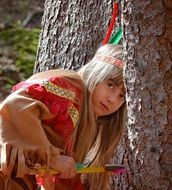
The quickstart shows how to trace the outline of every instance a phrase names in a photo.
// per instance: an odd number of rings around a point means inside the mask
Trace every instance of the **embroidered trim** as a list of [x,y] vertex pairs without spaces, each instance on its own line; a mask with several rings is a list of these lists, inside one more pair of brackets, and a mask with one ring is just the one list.
[[[44,80],[42,84],[43,84],[43,85],[47,91],[64,98],[69,99],[73,101],[75,100],[76,95],[73,91],[66,89],[63,88],[59,86],[54,84],[51,82],[47,80]],[[79,113],[77,109],[76,109],[73,105],[69,107],[68,112],[69,115],[73,123],[74,129],[77,125],[79,117]]]
[[73,91],[66,89],[63,88],[59,86],[54,84],[51,82],[47,80],[45,80],[44,79],[43,84],[47,91],[52,93],[61,97],[63,97],[67,99],[69,99],[73,101],[75,100],[76,95]]
[[79,113],[77,109],[72,105],[69,109],[68,112],[69,110],[69,116],[71,117],[74,127],[78,126],[77,125],[77,124],[79,117]]
[[123,62],[120,60],[113,57],[108,56],[96,55],[93,59],[93,61],[103,61],[108,63],[113,64],[118,67],[122,69],[123,67]]

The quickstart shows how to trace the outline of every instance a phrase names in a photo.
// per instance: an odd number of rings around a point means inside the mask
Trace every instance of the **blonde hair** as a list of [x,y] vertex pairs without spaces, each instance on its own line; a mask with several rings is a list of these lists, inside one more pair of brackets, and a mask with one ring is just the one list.
[[[99,60],[94,59],[94,56],[93,59],[87,64],[82,67],[78,72],[78,73],[81,77],[85,83],[86,86],[90,92],[92,92],[97,84],[102,81],[106,80],[110,78],[114,78],[118,76],[122,76],[123,71],[122,70],[122,69],[117,67],[113,64],[109,63],[105,61]],[[116,59],[122,60],[122,46],[116,46],[108,44],[99,48],[96,53],[95,56],[99,55],[108,56],[114,58],[118,58]]]
[[[125,110],[125,102],[116,112],[110,115],[97,118],[96,123],[96,134],[92,148],[89,152],[86,158],[85,162],[87,162],[91,165],[103,165],[108,164],[121,138],[123,131],[124,126]],[[105,80],[110,79],[115,80],[117,85],[123,83],[123,70],[115,65],[106,61],[106,58],[104,61],[93,58],[90,62],[81,68],[78,72],[81,77],[85,83],[86,86],[90,92],[89,103],[91,102],[91,94],[98,83]],[[104,174],[99,175],[99,174],[92,175],[82,176],[89,190],[95,189],[99,190],[100,189],[108,189],[108,176]],[[112,45],[108,44],[99,48],[95,55],[95,56],[99,55],[111,57],[122,61],[122,47],[119,45]],[[89,137],[91,135],[85,133],[85,137]]]

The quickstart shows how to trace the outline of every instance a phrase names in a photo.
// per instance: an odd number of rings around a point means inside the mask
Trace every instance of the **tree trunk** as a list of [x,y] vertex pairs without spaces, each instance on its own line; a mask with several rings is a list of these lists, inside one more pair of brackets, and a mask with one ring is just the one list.
[[111,17],[113,5],[112,7],[113,0],[104,0],[100,1],[90,0],[73,0],[69,1],[57,0],[46,0],[44,14],[42,22],[42,31],[40,37],[40,39],[37,56],[37,62],[35,65],[35,72],[52,69],[60,67],[61,68],[73,69],[75,70],[79,68],[86,63],[91,59],[95,51],[98,47],[102,41],[104,36],[107,29],[108,23]]
[[129,166],[128,174],[121,177],[113,178],[113,189],[117,190],[121,189],[130,190],[171,190],[172,186],[172,55],[172,3],[170,1],[153,0],[155,1],[125,0],[122,3],[123,24],[124,36],[124,58],[126,62],[126,66],[124,71],[127,94],[126,100],[128,109],[128,123],[126,133],[126,137],[123,142],[121,147],[117,154],[117,158],[119,159]]
[[[126,77],[125,81],[127,91],[128,123],[125,136],[117,153],[114,159],[118,163],[122,162],[129,167],[127,174],[120,176],[114,177],[112,183],[112,189],[117,190],[121,189],[126,190],[169,190],[172,185],[172,176],[171,172],[172,164],[172,128],[172,90],[172,72],[171,51],[172,37],[170,36],[172,32],[172,6],[170,0],[163,1],[157,0],[152,1],[132,0],[121,0],[122,7],[124,39],[124,58],[127,64],[124,73]],[[46,0],[45,5],[45,10],[42,22],[42,29],[35,68],[35,72],[62,67],[60,68],[74,69],[76,70],[86,63],[87,63],[103,40],[112,12],[112,5],[113,1],[75,0],[68,1],[56,0]]]

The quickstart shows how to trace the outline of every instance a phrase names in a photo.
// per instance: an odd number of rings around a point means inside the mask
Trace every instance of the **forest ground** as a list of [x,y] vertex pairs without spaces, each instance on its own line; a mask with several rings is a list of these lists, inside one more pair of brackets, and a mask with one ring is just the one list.
[[0,101],[4,99],[10,92],[13,85],[29,76],[33,69],[39,35],[44,6],[44,0],[12,0],[14,1],[8,0],[0,0],[0,16],[1,14],[0,21]]

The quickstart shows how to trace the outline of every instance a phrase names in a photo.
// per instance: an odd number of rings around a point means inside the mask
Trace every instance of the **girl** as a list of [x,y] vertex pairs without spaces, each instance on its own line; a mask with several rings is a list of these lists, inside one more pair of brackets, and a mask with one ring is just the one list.
[[[111,157],[120,141],[122,135],[125,119],[125,92],[123,80],[123,75],[122,48],[120,45],[116,46],[111,44],[107,44],[99,48],[91,62],[87,64],[80,69],[79,73],[84,81],[91,95],[92,103],[96,121],[96,137],[92,148],[87,155],[85,162],[92,166],[103,166],[109,162]],[[109,190],[109,176],[102,174],[97,174],[93,175],[88,174],[87,176],[82,176],[85,181],[86,185],[85,189],[92,190],[94,189],[99,190]],[[86,136],[90,136],[87,133]]]
[[[41,183],[43,189],[61,190],[65,189],[74,190],[80,190],[84,188],[76,174],[75,163],[84,161],[90,165],[103,165],[107,164],[122,135],[123,127],[125,102],[124,95],[124,87],[122,77],[122,46],[106,45],[100,48],[92,60],[77,72],[64,70],[52,70],[39,73],[34,75],[24,82],[20,83],[13,88],[13,93],[4,100],[0,107],[0,142],[1,146],[0,153],[1,178],[0,185],[4,190],[24,189],[29,190],[37,189],[37,184],[41,179],[39,177],[36,184],[34,175],[29,175],[32,171],[43,167],[47,169],[53,169],[59,172],[55,182],[53,182],[51,175],[47,175]],[[107,176],[90,175],[86,177],[86,187],[90,190],[95,189],[94,184],[97,184],[96,189],[107,189]],[[103,179],[103,184],[99,183],[101,178]]]

